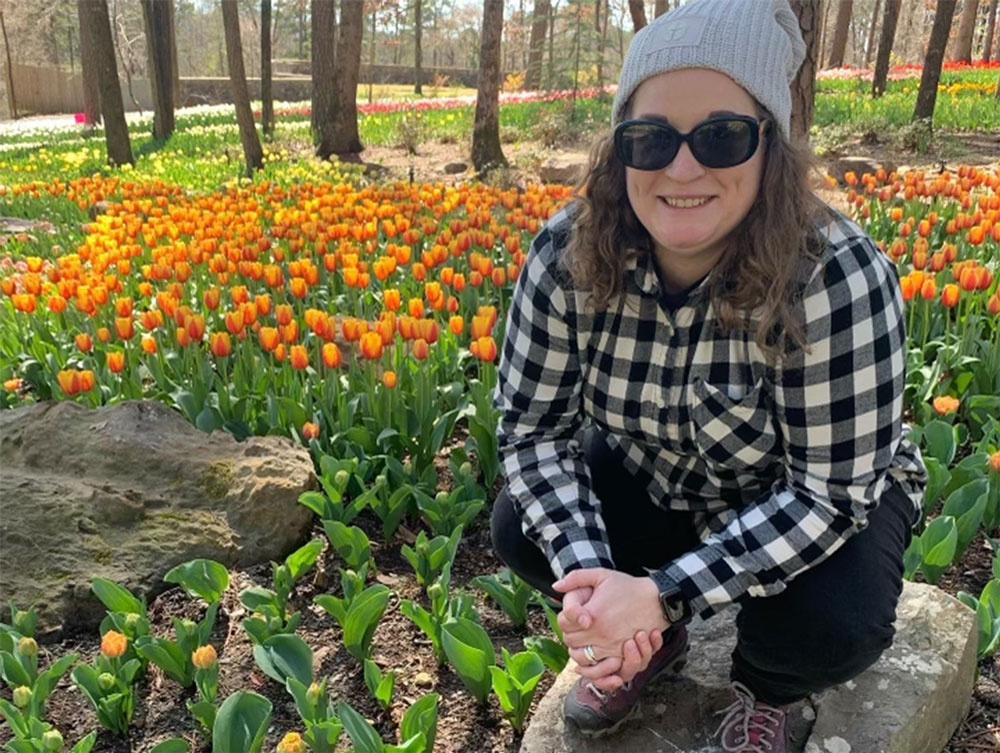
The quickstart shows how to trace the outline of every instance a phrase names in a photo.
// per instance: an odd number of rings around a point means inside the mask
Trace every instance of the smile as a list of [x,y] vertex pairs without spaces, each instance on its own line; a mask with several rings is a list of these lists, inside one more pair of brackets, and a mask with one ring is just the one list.
[[682,209],[697,208],[703,206],[715,197],[707,197],[688,199],[682,199],[666,198],[662,196],[658,199],[671,208],[678,209]]

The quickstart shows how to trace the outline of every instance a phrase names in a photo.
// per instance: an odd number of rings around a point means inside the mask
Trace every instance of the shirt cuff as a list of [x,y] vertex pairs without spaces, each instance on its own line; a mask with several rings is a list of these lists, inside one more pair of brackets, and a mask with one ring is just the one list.
[[556,579],[559,580],[572,570],[587,568],[603,568],[614,569],[614,564],[611,556],[609,544],[605,541],[582,538],[575,540],[569,540],[570,533],[559,535],[555,541],[547,541],[544,546],[546,554]]

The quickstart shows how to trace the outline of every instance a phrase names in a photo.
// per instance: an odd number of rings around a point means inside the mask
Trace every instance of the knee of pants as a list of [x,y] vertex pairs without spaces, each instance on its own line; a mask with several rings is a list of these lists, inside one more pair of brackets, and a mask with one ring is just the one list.
[[842,676],[847,680],[874,663],[892,643],[895,631],[893,625],[880,624],[873,620],[854,619],[819,613],[808,619],[788,620],[784,631],[768,632],[766,640],[755,640],[741,632],[739,652],[755,665],[763,669],[790,671],[812,670],[835,679]]
[[505,562],[509,561],[508,557],[512,555],[516,545],[516,537],[512,534],[513,530],[520,534],[520,526],[513,511],[513,504],[508,493],[506,485],[504,485],[496,496],[491,515],[491,537],[494,548],[500,558]]

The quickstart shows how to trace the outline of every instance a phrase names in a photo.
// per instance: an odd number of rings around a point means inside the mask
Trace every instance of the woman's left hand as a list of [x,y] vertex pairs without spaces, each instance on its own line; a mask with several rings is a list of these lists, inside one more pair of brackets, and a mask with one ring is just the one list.
[[[586,568],[572,571],[553,585],[554,590],[564,593],[588,586],[594,590],[582,608],[589,617],[589,625],[586,629],[579,627],[580,620],[570,621],[561,612],[558,621],[568,648],[582,650],[584,646],[591,645],[599,661],[610,658],[621,660],[625,643],[641,632],[665,631],[670,623],[663,617],[656,585],[648,576],[638,577],[607,568]],[[618,669],[610,669],[611,661],[605,664],[612,673]],[[581,652],[571,651],[575,659]]]

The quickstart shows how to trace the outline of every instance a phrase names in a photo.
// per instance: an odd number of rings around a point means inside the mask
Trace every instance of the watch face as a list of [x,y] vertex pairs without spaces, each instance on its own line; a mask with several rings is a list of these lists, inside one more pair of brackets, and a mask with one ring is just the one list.
[[668,619],[673,622],[678,621],[684,617],[684,609],[682,604],[678,601],[673,599],[663,598],[661,602],[664,611]]

